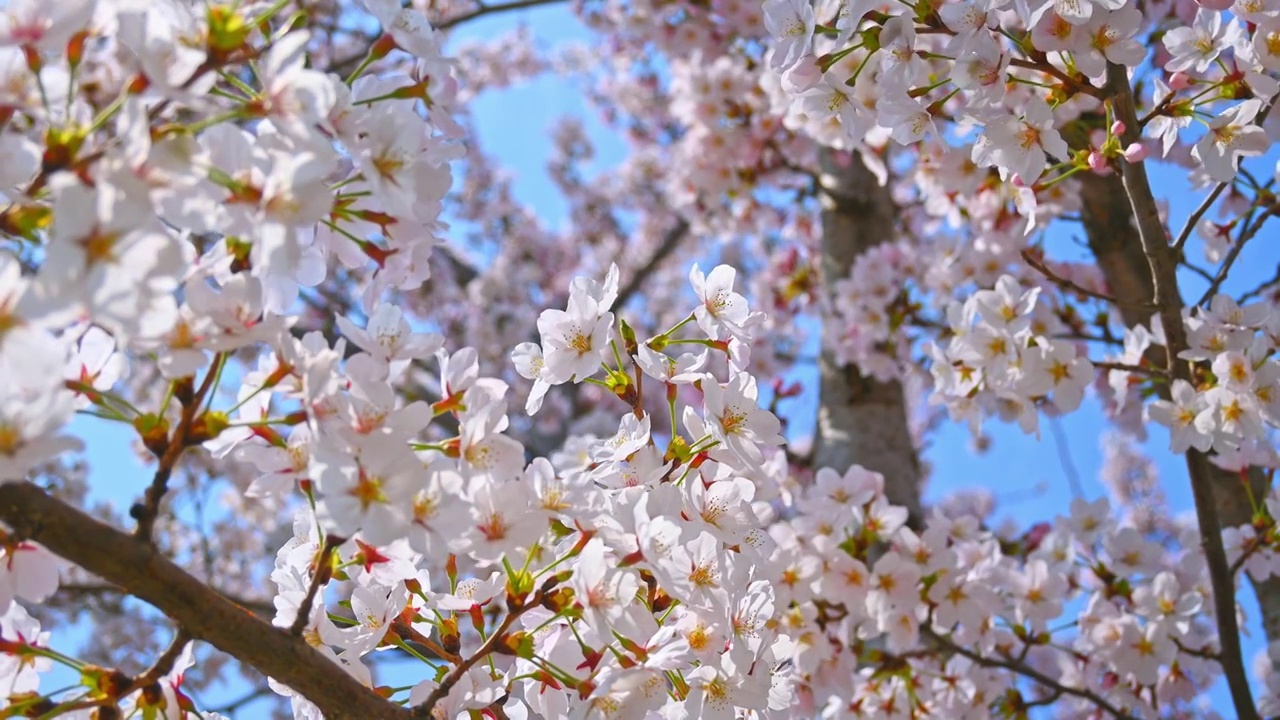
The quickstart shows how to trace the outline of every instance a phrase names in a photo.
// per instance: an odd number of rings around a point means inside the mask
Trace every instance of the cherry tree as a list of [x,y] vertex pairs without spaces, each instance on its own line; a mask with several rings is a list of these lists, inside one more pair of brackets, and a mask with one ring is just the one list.
[[[296,718],[1255,717],[1280,713],[1280,645],[1252,664],[1241,644],[1244,592],[1256,596],[1267,641],[1280,643],[1280,497],[1271,488],[1280,405],[1280,276],[1238,288],[1242,254],[1270,264],[1263,227],[1277,211],[1269,103],[1280,88],[1280,10],[1262,2],[1107,2],[582,1],[570,9],[598,42],[546,50],[531,31],[450,44],[455,28],[553,1],[403,3],[398,0],[9,0],[0,14],[0,718],[231,717],[262,696]],[[990,495],[922,499],[927,439],[947,422],[966,426],[980,446],[996,423],[1030,434],[1087,404],[1101,405],[1109,421],[1103,496],[1042,517],[1001,523]],[[628,144],[625,160],[604,175],[587,169],[596,150],[580,122],[557,126],[548,176],[568,204],[568,223],[556,230],[516,198],[509,173],[477,140],[472,99],[547,73],[572,81]],[[124,430],[151,477],[86,463],[85,420]],[[1187,472],[1163,478],[1138,445],[1158,426]],[[1201,197],[1188,214],[1157,193],[1151,174],[1178,172]],[[811,391],[818,431],[807,443],[781,401]],[[1053,258],[1046,237],[1079,226],[1088,260]],[[1192,488],[1194,517],[1178,517],[1165,492],[1176,482]],[[124,512],[92,496],[106,483],[137,498]],[[817,388],[788,385],[785,372],[816,362]],[[210,694],[231,678],[253,692],[221,701]],[[1232,707],[1207,700],[1222,683]]]

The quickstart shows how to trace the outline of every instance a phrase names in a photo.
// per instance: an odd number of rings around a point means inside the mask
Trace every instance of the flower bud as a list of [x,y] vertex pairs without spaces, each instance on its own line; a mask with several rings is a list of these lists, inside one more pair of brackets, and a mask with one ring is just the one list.
[[1184,72],[1175,72],[1170,78],[1168,82],[1170,89],[1174,91],[1180,91],[1186,89],[1194,84],[1194,80]]
[[1130,163],[1137,163],[1143,161],[1147,156],[1148,152],[1145,144],[1141,142],[1135,142],[1124,149],[1123,154],[1124,159]]

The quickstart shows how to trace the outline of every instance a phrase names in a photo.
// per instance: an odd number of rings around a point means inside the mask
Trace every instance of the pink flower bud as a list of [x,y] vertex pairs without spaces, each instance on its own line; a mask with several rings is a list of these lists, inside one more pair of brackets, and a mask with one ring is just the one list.
[[1119,120],[1115,120],[1112,124],[1110,132],[1113,136],[1117,136],[1121,135],[1125,132],[1126,128],[1125,124]]
[[1193,83],[1192,79],[1186,73],[1180,72],[1175,72],[1170,78],[1168,82],[1170,89],[1174,91],[1179,91],[1189,88]]
[[1142,161],[1147,157],[1148,151],[1146,145],[1141,142],[1135,142],[1124,149],[1123,154],[1124,159],[1130,163],[1137,163]]
[[1025,187],[1025,184],[1021,178],[1018,174],[1012,174],[1010,178],[1010,183],[1015,187],[1020,188]]
[[1100,173],[1108,168],[1106,159],[1099,151],[1091,151],[1088,157],[1088,166],[1096,173]]

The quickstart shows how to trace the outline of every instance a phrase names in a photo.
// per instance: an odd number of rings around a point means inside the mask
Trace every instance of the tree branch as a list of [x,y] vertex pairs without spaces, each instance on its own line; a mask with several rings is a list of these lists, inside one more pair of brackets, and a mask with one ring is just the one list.
[[[1238,719],[1257,720],[1259,716],[1253,700],[1243,660],[1236,617],[1235,588],[1222,540],[1222,527],[1214,497],[1208,456],[1191,449],[1186,456],[1203,550],[1205,554],[1214,598],[1216,622],[1222,651],[1222,664]],[[1149,265],[1159,314],[1166,338],[1166,366],[1173,378],[1190,381],[1190,368],[1176,356],[1187,347],[1186,332],[1181,315],[1182,303],[1177,284],[1177,249],[1168,244],[1143,162],[1121,164],[1122,180],[1136,220],[1143,251]],[[1115,115],[1126,126],[1123,140],[1126,145],[1142,140],[1127,68],[1109,62],[1107,72]]]
[[178,658],[193,639],[186,630],[179,626],[170,644],[166,649],[143,674],[135,680],[135,685],[141,688],[156,682],[171,672]]
[[1056,285],[1062,288],[1083,296],[1103,301],[1117,306],[1129,304],[1141,309],[1155,309],[1155,305],[1151,303],[1134,303],[1109,295],[1093,291],[1055,273],[1046,263],[1039,259],[1029,250],[1023,250],[1021,256],[1028,265],[1039,272]]
[[313,605],[318,594],[332,577],[332,569],[331,554],[346,540],[330,533],[325,539],[322,547],[305,596],[297,611],[297,614],[289,629],[290,635],[301,636],[307,625]]
[[[101,597],[111,595],[126,597],[131,594],[124,588],[109,583],[64,583],[59,586],[53,598],[66,597],[66,602],[84,603],[84,599],[90,597]],[[210,589],[236,605],[260,616],[272,617],[275,612],[274,604],[268,599],[257,599],[238,596],[224,592],[210,586]],[[46,605],[62,606],[55,600],[50,600]]]
[[1196,210],[1190,215],[1173,245],[1175,252],[1180,253],[1198,223],[1230,183],[1219,183]]
[[1025,663],[1012,658],[1006,659],[997,659],[988,657],[965,648],[927,628],[922,628],[923,633],[932,641],[943,649],[965,657],[981,666],[1008,670],[1025,677],[1054,692],[1070,695],[1086,700],[1119,720],[1136,720],[1135,716],[1126,713],[1104,698],[1089,690],[1067,686],[1062,684]]
[[294,637],[232,603],[167,559],[151,545],[103,523],[57,499],[30,483],[0,484],[0,517],[19,537],[41,543],[52,552],[113,584],[119,585],[167,615],[195,639],[202,640],[284,684],[315,704],[329,720],[407,720],[413,716],[407,709],[381,698],[300,638]]
[[142,541],[151,542],[161,503],[168,490],[168,482],[176,465],[187,447],[200,442],[189,437],[198,412],[213,384],[225,359],[222,354],[217,354],[198,391],[193,395],[180,399],[183,403],[180,422],[170,435],[164,440],[163,449],[157,448],[153,451],[157,455],[158,465],[152,481],[145,491],[143,501],[130,507],[130,515],[138,522],[134,535]]
[[493,5],[481,4],[476,10],[445,20],[436,25],[436,29],[446,30],[487,15],[560,3],[566,0],[518,0],[514,2]]
[[537,593],[525,604],[512,609],[499,626],[489,637],[487,641],[472,655],[466,658],[433,690],[425,701],[413,710],[414,717],[425,719],[435,717],[433,711],[440,700],[446,697],[455,684],[476,664],[493,652],[505,638],[506,633],[518,618],[529,610],[541,604],[541,593]]
[[1218,292],[1246,243],[1253,238],[1261,227],[1272,215],[1276,214],[1275,208],[1268,207],[1263,213],[1253,224],[1242,229],[1240,236],[1232,246],[1219,271],[1196,305],[1203,305],[1211,300],[1214,295]]
[[661,243],[654,251],[645,264],[636,270],[626,285],[620,289],[613,307],[621,309],[649,278],[663,261],[670,256],[685,238],[690,228],[685,220],[679,219],[676,225],[671,228],[664,237]]

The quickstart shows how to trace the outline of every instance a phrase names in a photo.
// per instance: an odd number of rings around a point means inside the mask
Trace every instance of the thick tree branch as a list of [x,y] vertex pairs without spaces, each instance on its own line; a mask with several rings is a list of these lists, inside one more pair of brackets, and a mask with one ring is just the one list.
[[[1155,293],[1149,268],[1121,179],[1115,174],[1103,176],[1088,173],[1080,175],[1083,205],[1082,217],[1088,243],[1106,280],[1109,293],[1128,302],[1117,306],[1119,315],[1127,326],[1150,325],[1152,311],[1135,307],[1134,303],[1150,301]],[[1211,465],[1211,484],[1222,527],[1236,527],[1250,523],[1253,512],[1249,497],[1264,497],[1269,487],[1269,479],[1257,468],[1251,468],[1242,481],[1240,475]],[[1259,579],[1250,577],[1260,607],[1264,631],[1270,641],[1280,640],[1280,578]],[[1154,369],[1166,366],[1164,348],[1154,345],[1148,352],[1146,360]],[[1161,383],[1155,387],[1168,400],[1168,383]],[[1194,267],[1210,283],[1214,277]],[[1253,297],[1246,293],[1241,302]],[[1275,282],[1280,282],[1280,267]],[[1256,294],[1260,294],[1266,288],[1261,286]]]
[[[1205,554],[1214,598],[1216,621],[1222,653],[1222,663],[1237,715],[1241,720],[1253,720],[1259,717],[1251,693],[1243,659],[1236,617],[1235,588],[1222,540],[1222,525],[1215,500],[1209,461],[1205,454],[1190,449],[1186,456],[1203,550]],[[1169,245],[1164,225],[1161,221],[1143,162],[1122,164],[1122,181],[1135,218],[1143,252],[1149,266],[1154,288],[1154,298],[1166,338],[1166,366],[1173,378],[1190,381],[1190,367],[1176,358],[1188,345],[1181,313],[1182,303],[1177,283],[1178,250]],[[1134,100],[1126,67],[1111,63],[1107,71],[1115,117],[1127,126],[1122,138],[1126,145],[1141,141]]]
[[[117,601],[130,594],[127,590],[114,584],[100,583],[64,583],[59,585],[53,599],[46,604],[60,607],[67,602],[73,602],[81,606],[87,598],[102,598],[113,595]],[[270,617],[274,615],[276,609],[270,599],[242,597],[222,592],[213,587],[209,588],[234,604],[261,616]]]
[[318,707],[329,720],[410,719],[411,711],[381,698],[298,637],[294,637],[236,605],[178,567],[149,544],[105,524],[51,496],[31,483],[0,484],[0,520],[10,525],[19,537],[39,542],[58,555],[113,584],[119,585],[169,616],[194,639],[202,640],[295,690]]

